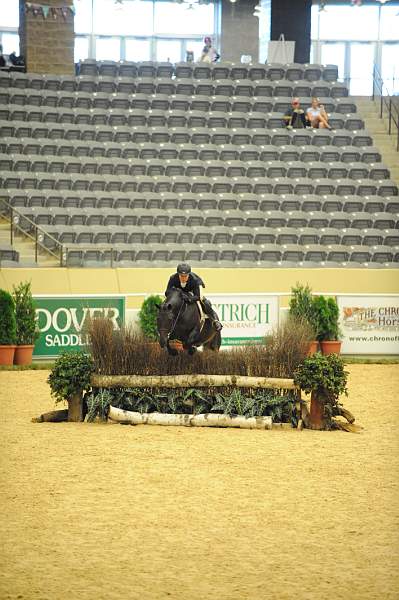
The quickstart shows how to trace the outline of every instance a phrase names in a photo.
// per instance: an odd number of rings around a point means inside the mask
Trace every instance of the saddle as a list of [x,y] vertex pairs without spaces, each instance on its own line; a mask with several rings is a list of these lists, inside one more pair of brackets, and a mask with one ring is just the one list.
[[198,300],[196,303],[199,311],[200,319],[200,326],[199,324],[200,333],[202,333],[202,330],[205,323],[205,319],[210,318],[204,313],[202,305],[201,300]]

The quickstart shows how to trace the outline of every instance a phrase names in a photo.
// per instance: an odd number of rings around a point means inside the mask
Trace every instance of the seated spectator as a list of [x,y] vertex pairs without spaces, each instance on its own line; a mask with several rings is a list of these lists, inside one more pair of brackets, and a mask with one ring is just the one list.
[[312,128],[324,128],[331,129],[331,127],[328,123],[328,116],[325,110],[323,105],[321,105],[319,99],[313,96],[311,105],[306,112],[306,119],[310,124]]
[[9,59],[12,65],[15,66],[25,66],[25,62],[23,57],[22,55],[18,56],[17,57],[15,52],[13,52],[9,55]]
[[217,61],[220,57],[220,56],[216,50],[212,45],[212,41],[210,37],[205,37],[204,40],[205,45],[202,51],[202,53],[200,59],[201,62],[205,62],[212,63]]
[[0,46],[0,68],[5,67],[6,65],[6,60],[4,56],[3,55],[3,49],[1,45]]
[[291,108],[287,110],[283,118],[286,127],[290,129],[294,128],[299,129],[307,127],[307,123],[304,110],[300,106],[299,98],[293,98],[291,102]]

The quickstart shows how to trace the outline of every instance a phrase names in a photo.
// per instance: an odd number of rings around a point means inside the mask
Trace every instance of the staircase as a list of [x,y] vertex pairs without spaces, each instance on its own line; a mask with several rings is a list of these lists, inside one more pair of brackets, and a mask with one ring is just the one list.
[[[19,263],[16,263],[16,266],[29,268],[30,267],[54,267],[59,266],[59,260],[52,255],[42,250],[37,259],[37,264],[35,261],[35,242],[28,237],[18,231],[18,235],[14,235],[12,247],[19,253]],[[0,217],[0,246],[10,246],[10,223],[5,219]],[[6,266],[10,266],[9,262]]]
[[371,99],[363,96],[355,98],[359,113],[365,122],[365,127],[370,133],[373,138],[375,146],[378,148],[382,156],[382,161],[390,171],[392,180],[399,184],[399,153],[396,149],[397,138],[396,137],[396,128],[392,127],[392,134],[388,135],[388,116],[385,111],[382,120],[379,116],[380,112],[380,102],[377,98],[375,102]]

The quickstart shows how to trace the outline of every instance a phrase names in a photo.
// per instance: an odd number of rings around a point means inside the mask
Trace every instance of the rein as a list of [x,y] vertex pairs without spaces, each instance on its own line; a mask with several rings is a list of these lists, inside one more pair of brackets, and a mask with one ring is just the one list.
[[177,315],[175,320],[167,336],[168,340],[172,334],[175,328],[179,318],[181,312],[183,307],[185,306],[185,302],[184,299],[183,299]]

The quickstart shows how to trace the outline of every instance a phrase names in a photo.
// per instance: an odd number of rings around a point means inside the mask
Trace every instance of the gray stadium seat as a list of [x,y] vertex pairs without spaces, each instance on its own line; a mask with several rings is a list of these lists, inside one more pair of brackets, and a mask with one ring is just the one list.
[[263,64],[255,63],[253,63],[248,66],[248,75],[249,79],[254,80],[261,80],[266,78],[267,74],[267,66]]
[[279,63],[269,63],[267,66],[267,75],[268,79],[274,81],[284,79],[285,75],[286,65]]
[[137,65],[135,62],[129,61],[120,61],[119,66],[118,73],[119,77],[123,77],[136,78],[138,73]]

